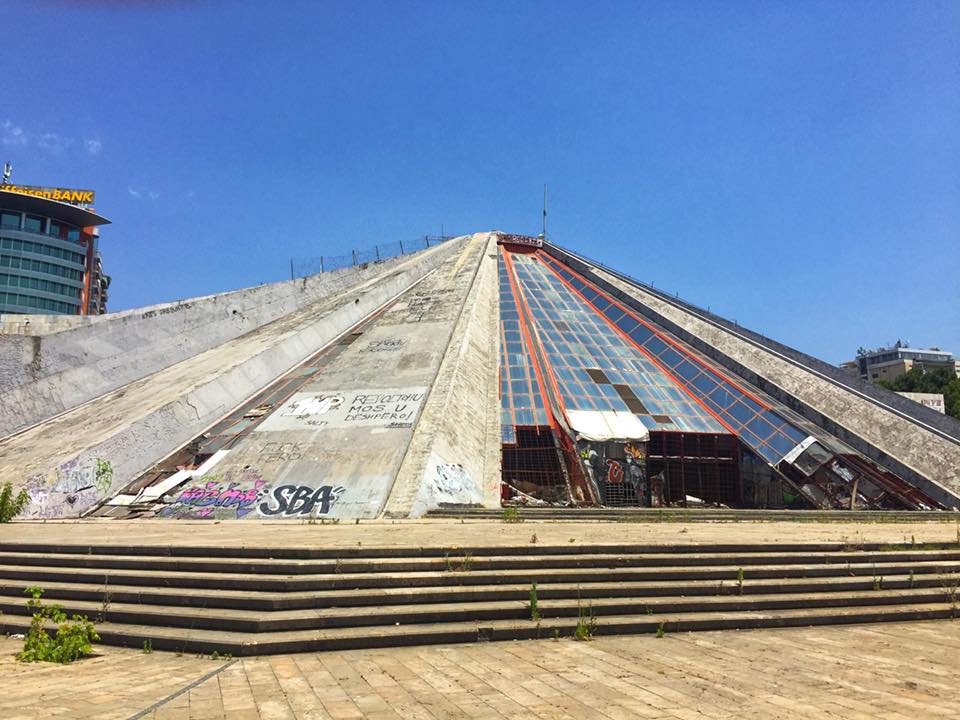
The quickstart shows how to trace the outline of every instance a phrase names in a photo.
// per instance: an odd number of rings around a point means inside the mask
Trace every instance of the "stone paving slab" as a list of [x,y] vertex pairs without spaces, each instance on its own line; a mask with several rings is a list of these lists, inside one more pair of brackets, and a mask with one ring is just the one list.
[[348,547],[505,546],[520,544],[561,545],[630,543],[658,545],[712,543],[784,543],[847,542],[960,542],[960,518],[953,514],[944,514],[941,522],[806,522],[798,511],[798,522],[585,522],[572,520],[507,522],[484,520],[370,520],[325,524],[290,521],[242,521],[139,520],[21,521],[0,525],[0,542],[60,543],[67,544],[154,544],[159,546],[270,547],[344,548]]
[[891,719],[960,718],[960,688],[955,681],[960,668],[960,622],[944,621],[857,626],[693,633],[603,638],[601,634],[589,643],[568,639],[302,654],[225,660],[99,647],[97,656],[68,666],[16,663],[11,659],[20,641],[0,638],[0,716],[6,720],[33,718],[209,718],[263,720],[322,718],[394,718],[436,720],[443,718],[599,718],[603,719],[640,718],[679,720],[711,718]]

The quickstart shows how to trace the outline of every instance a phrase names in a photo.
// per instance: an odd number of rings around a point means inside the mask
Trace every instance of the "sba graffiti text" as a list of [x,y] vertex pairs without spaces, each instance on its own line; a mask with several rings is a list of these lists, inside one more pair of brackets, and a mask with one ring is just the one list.
[[305,516],[326,515],[345,490],[343,486],[324,485],[316,488],[306,485],[282,485],[274,488],[271,493],[271,502],[263,502],[259,507],[260,514],[267,516]]

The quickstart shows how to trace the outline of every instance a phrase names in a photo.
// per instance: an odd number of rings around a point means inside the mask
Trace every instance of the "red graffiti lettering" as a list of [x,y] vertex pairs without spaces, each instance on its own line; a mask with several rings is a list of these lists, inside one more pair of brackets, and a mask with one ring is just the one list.
[[611,484],[620,484],[623,480],[623,468],[619,461],[611,459],[606,460],[608,468],[607,477],[607,482]]

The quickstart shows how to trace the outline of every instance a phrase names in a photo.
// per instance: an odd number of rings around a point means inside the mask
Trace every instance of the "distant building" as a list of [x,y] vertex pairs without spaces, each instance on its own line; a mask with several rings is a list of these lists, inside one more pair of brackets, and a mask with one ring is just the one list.
[[898,344],[892,347],[860,352],[856,359],[842,363],[842,367],[858,374],[863,379],[874,382],[880,380],[891,380],[915,368],[921,368],[927,371],[946,369],[959,375],[956,361],[952,353],[938,348],[920,349],[902,346]]
[[912,400],[941,413],[945,414],[946,410],[945,402],[943,394],[939,393],[898,392],[897,394]]
[[106,310],[107,290],[111,279],[103,271],[98,245],[99,227],[110,222],[92,210],[94,191],[31,186],[3,183],[0,187],[0,313],[31,313],[81,315],[103,314]]

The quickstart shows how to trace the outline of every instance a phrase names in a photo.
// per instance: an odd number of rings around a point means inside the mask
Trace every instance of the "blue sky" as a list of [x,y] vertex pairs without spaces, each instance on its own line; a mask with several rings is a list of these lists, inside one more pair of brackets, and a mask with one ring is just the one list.
[[960,351],[960,7],[957,2],[608,2],[282,2],[98,2],[5,3],[0,147],[18,182],[95,188],[98,210],[113,220],[101,242],[114,310],[285,278],[290,258],[331,254],[446,230],[537,232],[543,182],[550,186],[551,239],[683,296],[786,343],[837,363],[857,349],[898,339]]

